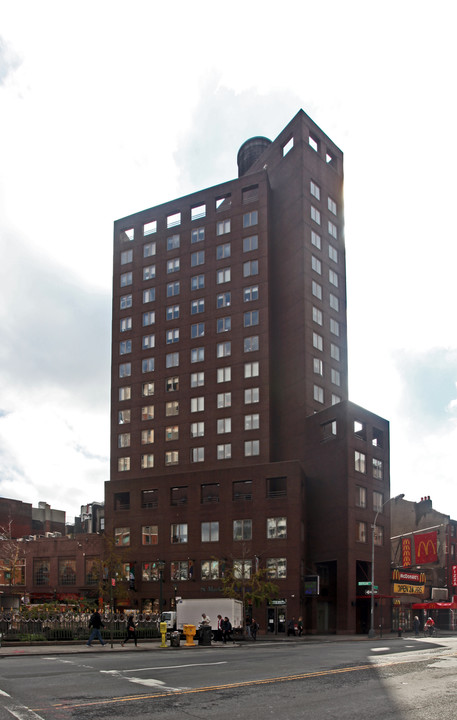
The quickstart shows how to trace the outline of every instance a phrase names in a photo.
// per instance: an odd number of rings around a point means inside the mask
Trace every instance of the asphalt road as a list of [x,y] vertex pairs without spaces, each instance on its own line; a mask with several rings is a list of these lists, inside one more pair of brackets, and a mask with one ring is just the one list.
[[268,643],[233,645],[205,648],[180,648],[146,652],[127,647],[121,652],[114,652],[107,648],[100,652],[77,654],[5,657],[0,660],[0,718],[24,720],[98,720],[105,717],[114,720],[153,718],[159,720],[202,719],[235,720],[239,718],[294,720],[298,718],[316,719],[411,720],[456,720],[457,637],[428,642],[414,639],[371,643],[366,640],[346,642]]

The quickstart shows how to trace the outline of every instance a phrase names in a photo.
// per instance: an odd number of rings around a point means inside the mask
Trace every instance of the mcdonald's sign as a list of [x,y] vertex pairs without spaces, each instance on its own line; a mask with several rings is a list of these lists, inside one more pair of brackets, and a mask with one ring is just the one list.
[[417,534],[414,536],[416,565],[417,564],[436,562],[438,558],[437,551],[437,534],[435,530],[434,532]]
[[412,552],[411,545],[412,547],[411,538],[402,538],[402,563],[403,567],[410,567],[412,564]]

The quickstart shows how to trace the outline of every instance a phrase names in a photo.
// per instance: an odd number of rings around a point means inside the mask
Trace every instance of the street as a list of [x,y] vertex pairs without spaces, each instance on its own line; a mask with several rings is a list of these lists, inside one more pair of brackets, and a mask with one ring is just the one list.
[[377,718],[401,720],[455,720],[455,674],[457,667],[457,637],[432,641],[410,638],[371,641],[365,640],[275,643],[261,642],[203,648],[172,648],[148,651],[126,647],[122,651],[106,648],[64,654],[22,655],[0,658],[0,718],[26,720],[86,720],[107,717],[114,719],[154,717],[163,720],[185,717],[231,719],[281,717],[281,720],[329,718]]

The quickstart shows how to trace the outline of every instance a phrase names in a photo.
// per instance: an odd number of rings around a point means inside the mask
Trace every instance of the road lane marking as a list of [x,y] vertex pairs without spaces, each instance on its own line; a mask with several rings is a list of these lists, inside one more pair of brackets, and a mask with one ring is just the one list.
[[8,697],[12,697],[9,694],[2,690],[0,690],[0,695]]
[[5,709],[18,720],[44,720],[43,718],[32,710],[24,706],[15,704],[10,706],[5,705]]
[[130,672],[151,671],[159,670],[178,669],[192,667],[213,666],[217,665],[228,664],[228,661],[217,661],[219,662],[205,663],[197,663],[177,665],[168,666],[148,667],[143,667],[131,669],[119,670],[101,670],[100,673],[113,675]]

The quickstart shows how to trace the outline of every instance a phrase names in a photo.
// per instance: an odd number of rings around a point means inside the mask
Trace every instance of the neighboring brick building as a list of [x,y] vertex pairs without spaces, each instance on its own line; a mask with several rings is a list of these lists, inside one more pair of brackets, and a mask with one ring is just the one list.
[[[284,632],[288,619],[304,615],[307,632],[355,632],[367,629],[370,599],[360,592],[359,582],[371,577],[371,524],[377,510],[387,538],[389,519],[389,431],[388,422],[348,402],[345,250],[343,206],[343,154],[306,114],[301,110],[273,142],[263,137],[250,138],[238,152],[238,178],[117,220],[114,226],[111,447],[111,481],[106,484],[106,529],[129,554],[136,588],[131,601],[139,608],[157,605],[160,593],[165,608],[172,606],[175,597],[218,597],[227,563],[247,572],[264,567],[279,587],[279,599],[255,613],[263,631]],[[389,544],[379,531],[376,536],[380,594],[389,593]],[[320,575],[321,593],[315,596],[309,576]]]

